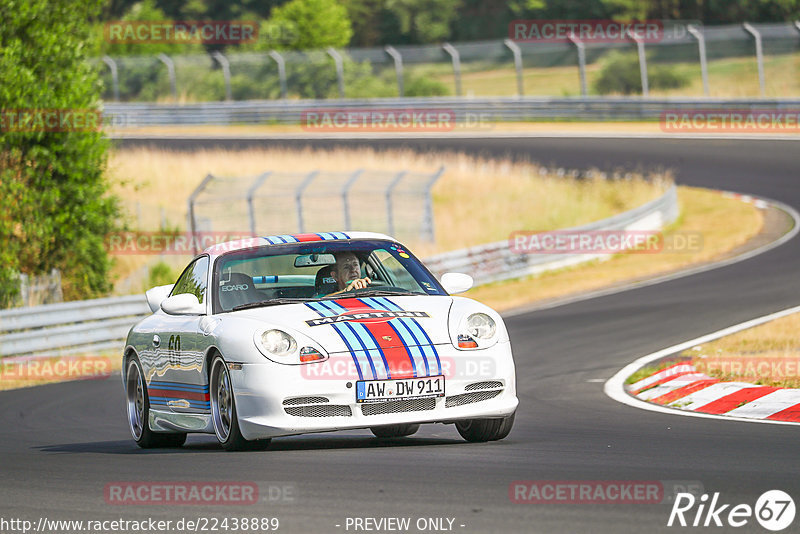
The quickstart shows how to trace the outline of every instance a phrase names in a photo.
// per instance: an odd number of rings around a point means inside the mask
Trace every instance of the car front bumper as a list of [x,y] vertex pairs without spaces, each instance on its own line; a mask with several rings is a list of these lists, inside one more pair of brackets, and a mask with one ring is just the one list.
[[437,346],[445,379],[445,396],[419,399],[395,400],[373,403],[357,403],[355,397],[355,378],[316,374],[313,366],[322,364],[284,365],[268,362],[256,364],[242,364],[240,369],[230,369],[240,429],[245,439],[259,439],[298,434],[362,428],[392,424],[450,422],[464,419],[505,417],[515,412],[517,405],[515,371],[509,341],[481,350],[461,351],[447,345]]

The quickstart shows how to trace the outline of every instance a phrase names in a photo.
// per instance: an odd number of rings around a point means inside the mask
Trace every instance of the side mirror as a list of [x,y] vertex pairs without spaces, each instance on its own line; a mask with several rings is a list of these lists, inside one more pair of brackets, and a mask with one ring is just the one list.
[[206,311],[204,304],[200,304],[198,299],[194,294],[184,293],[185,294],[174,295],[168,298],[161,303],[161,309],[166,313],[172,315],[204,315]]
[[161,303],[166,299],[173,288],[174,284],[154,287],[146,291],[146,297],[148,305],[152,312],[156,312],[160,307]]
[[474,282],[473,278],[469,275],[461,273],[445,273],[441,278],[441,284],[448,293],[453,294],[463,293],[473,287]]

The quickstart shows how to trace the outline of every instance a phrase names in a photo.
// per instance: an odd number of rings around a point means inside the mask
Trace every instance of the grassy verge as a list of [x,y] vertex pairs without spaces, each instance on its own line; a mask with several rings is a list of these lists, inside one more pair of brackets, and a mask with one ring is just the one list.
[[[717,59],[708,63],[710,97],[727,98],[759,97],[760,91],[755,57]],[[577,66],[570,65],[546,68],[525,68],[523,74],[525,94],[532,95],[579,96],[580,89]],[[495,68],[462,73],[462,85],[467,96],[512,96],[516,94],[516,74],[511,63]],[[774,98],[787,97],[800,94],[800,79],[796,76],[800,63],[800,54],[767,55],[764,62],[767,96]],[[702,79],[698,62],[682,62],[669,64],[676,73],[686,77],[689,81],[689,85],[674,89],[651,89],[650,95],[664,97],[698,97],[703,95]],[[450,88],[453,83],[452,69],[446,63],[429,69],[431,77]],[[590,87],[602,70],[603,61],[587,65],[587,77]],[[650,66],[656,65],[651,61]]]
[[[115,191],[123,200],[130,226],[142,231],[156,231],[164,217],[167,227],[185,229],[187,198],[206,174],[252,177],[242,182],[242,196],[253,177],[265,171],[308,172],[317,169],[351,170],[356,167],[396,172],[400,169],[429,173],[443,165],[447,170],[432,190],[436,239],[433,243],[422,241],[415,235],[398,235],[419,257],[505,239],[514,231],[526,229],[542,231],[574,226],[605,218],[643,204],[661,194],[670,182],[667,174],[645,176],[629,174],[619,179],[581,179],[553,175],[533,163],[481,159],[461,153],[421,154],[411,151],[377,151],[370,149],[347,150],[343,149],[294,151],[283,149],[234,151],[202,150],[190,154],[160,150],[136,149],[115,152],[110,160],[109,173]],[[118,255],[114,272],[119,294],[142,291],[148,283],[148,268],[159,256]],[[213,227],[217,231],[240,231],[249,228],[246,211],[236,213],[235,228]],[[165,256],[163,260],[176,269],[187,262],[184,256]],[[243,205],[231,202],[231,211]],[[318,230],[338,230],[342,228],[321,228]]]
[[695,347],[684,352],[683,356],[689,357],[698,370],[725,381],[741,381],[770,386],[800,388],[800,340],[797,333],[800,329],[800,314],[793,314],[747,330]]
[[690,265],[709,261],[743,244],[760,232],[763,225],[763,214],[753,206],[732,198],[725,198],[717,192],[681,186],[678,191],[682,214],[679,220],[664,232],[667,242],[673,236],[699,233],[702,237],[702,246],[698,249],[682,250],[650,254],[626,254],[616,255],[605,260],[517,280],[496,283],[478,287],[468,292],[466,296],[479,300],[499,310],[515,308],[539,301],[572,295],[602,288],[633,279],[657,276]]

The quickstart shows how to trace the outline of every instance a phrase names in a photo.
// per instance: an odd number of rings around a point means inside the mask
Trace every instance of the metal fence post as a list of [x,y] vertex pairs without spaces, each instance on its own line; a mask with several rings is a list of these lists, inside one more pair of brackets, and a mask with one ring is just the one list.
[[161,62],[165,64],[167,68],[170,81],[173,98],[177,103],[177,99],[178,100],[176,84],[176,77],[174,63],[170,57],[163,53],[159,53],[157,57]]
[[451,56],[454,74],[456,93],[457,96],[462,96],[461,76],[460,55],[457,49],[449,43],[444,43],[441,48]]
[[708,75],[707,60],[705,40],[703,34],[699,29],[692,25],[687,26],[688,31],[698,42],[699,54],[704,93],[705,96],[710,96],[710,89]]
[[296,190],[295,197],[298,219],[298,229],[299,233],[304,233],[304,222],[302,206],[302,196],[304,191],[313,181],[319,173],[319,171],[313,171],[308,174]]
[[226,97],[226,101],[231,101],[232,97],[230,77],[230,64],[227,58],[223,54],[218,51],[214,51],[212,56],[220,65],[223,71],[225,85]]
[[435,242],[435,233],[433,217],[433,204],[431,191],[435,184],[443,174],[446,168],[442,165],[436,173],[434,173],[429,181],[426,185],[426,189],[424,205],[424,223],[428,238],[430,242]]
[[569,39],[576,47],[578,55],[579,71],[581,89],[581,93],[584,98],[588,96],[588,88],[586,74],[586,69],[585,46],[574,34],[570,34]]
[[517,80],[517,88],[518,96],[524,96],[523,77],[523,70],[521,53],[521,49],[515,42],[507,38],[504,41],[504,45],[511,50],[513,54]]
[[762,98],[766,95],[764,65],[763,62],[763,53],[762,38],[760,32],[753,26],[749,23],[743,23],[743,28],[754,37],[755,41],[756,53],[757,60],[759,81],[761,94]]
[[254,238],[256,235],[256,221],[253,198],[257,190],[271,174],[271,172],[266,172],[258,176],[247,192],[247,198],[249,217],[251,234]]
[[395,48],[391,46],[386,46],[384,50],[394,61],[396,75],[398,87],[398,93],[399,97],[404,97],[404,92],[403,67],[402,56],[399,51]]
[[111,73],[114,98],[115,102],[119,102],[120,98],[119,88],[118,69],[116,63],[110,56],[106,55],[102,57],[102,61],[109,67]]
[[402,171],[397,173],[392,181],[388,186],[385,193],[387,213],[388,233],[390,236],[394,236],[394,228],[393,205],[392,198],[394,190],[407,173],[407,171]]
[[364,172],[364,169],[358,169],[352,174],[344,185],[341,192],[344,214],[345,231],[352,231],[349,203],[349,192],[351,188]]
[[636,44],[638,56],[642,89],[642,96],[649,96],[649,84],[647,64],[646,55],[645,44],[643,40],[632,33],[628,31],[628,37]]
[[345,98],[344,82],[343,75],[343,62],[341,54],[332,47],[328,47],[326,51],[334,60],[337,76],[339,98]]
[[193,191],[188,200],[188,214],[190,230],[191,233],[190,238],[192,241],[192,248],[195,255],[200,251],[197,248],[197,240],[195,239],[196,231],[196,224],[195,203],[197,198],[213,179],[213,175],[208,174],[194,191]]
[[285,65],[285,60],[276,50],[271,50],[268,55],[277,62],[280,84],[281,96],[282,100],[287,98],[287,85]]

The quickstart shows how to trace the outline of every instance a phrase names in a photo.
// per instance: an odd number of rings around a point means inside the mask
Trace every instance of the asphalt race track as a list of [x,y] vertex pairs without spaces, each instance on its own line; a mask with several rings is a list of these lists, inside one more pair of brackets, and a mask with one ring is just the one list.
[[[625,365],[642,355],[752,318],[800,304],[800,249],[796,239],[754,258],[719,269],[647,287],[512,317],[507,320],[516,358],[520,407],[513,432],[505,441],[474,445],[462,441],[452,426],[427,426],[414,436],[383,444],[363,431],[277,439],[266,452],[223,453],[212,436],[191,437],[184,449],[141,451],[128,436],[120,377],[0,393],[0,463],[0,517],[67,519],[172,519],[217,516],[278,517],[283,532],[345,533],[347,517],[411,517],[413,526],[417,518],[452,518],[455,532],[636,532],[678,531],[667,527],[670,504],[512,504],[508,486],[515,480],[697,481],[710,493],[720,492],[720,503],[754,505],[760,493],[777,488],[800,500],[800,427],[711,420],[654,413],[619,404],[603,394],[603,382]],[[520,157],[572,168],[672,168],[679,183],[762,195],[800,208],[797,141],[529,138],[350,141],[208,140],[202,145],[372,145],[430,150],[450,149]],[[104,487],[114,481],[256,481],[260,487],[291,487],[293,500],[266,501],[252,506],[122,506],[105,504]],[[158,146],[196,148],[198,141],[161,141]],[[744,530],[765,531],[751,518]],[[124,141],[128,147],[144,141]]]

